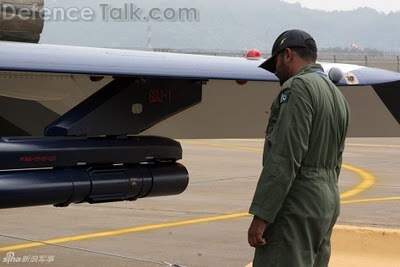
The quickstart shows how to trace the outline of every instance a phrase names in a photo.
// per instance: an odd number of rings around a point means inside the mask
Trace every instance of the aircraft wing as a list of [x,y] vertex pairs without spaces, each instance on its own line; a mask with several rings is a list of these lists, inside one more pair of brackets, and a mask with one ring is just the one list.
[[[228,80],[263,81],[278,81],[275,75],[258,67],[264,59],[256,60],[251,60],[244,58],[199,55],[126,50],[39,44],[35,44],[8,42],[0,42],[0,71],[35,72],[77,74],[122,76],[137,77],[154,77],[207,80],[211,79]],[[347,64],[321,63],[327,75],[332,68],[337,68],[344,74],[344,78],[337,82],[338,85],[370,85],[391,82],[400,80],[400,73],[390,71]]]
[[[54,45],[7,42],[0,42],[0,71],[39,73],[93,75],[98,76],[156,78],[180,80],[184,79],[201,81],[214,80],[259,81],[265,81],[278,82],[277,76],[258,67],[264,59],[254,60],[243,58],[196,55],[141,51]],[[340,73],[340,79],[334,80],[338,86],[355,86],[372,85],[376,93],[398,122],[400,123],[400,109],[395,99],[399,99],[400,90],[398,84],[400,80],[400,73],[391,71],[348,64],[326,63],[322,62],[325,72],[329,76]],[[55,88],[46,92],[45,97],[59,90]],[[142,130],[154,124],[139,128]],[[31,90],[26,94],[32,95]]]

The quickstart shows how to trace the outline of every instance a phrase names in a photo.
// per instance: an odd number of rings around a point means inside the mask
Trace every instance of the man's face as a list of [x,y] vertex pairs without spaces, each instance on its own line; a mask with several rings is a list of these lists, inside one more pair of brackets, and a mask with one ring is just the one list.
[[281,87],[290,77],[289,68],[289,67],[285,61],[285,50],[281,52],[275,57],[275,64],[276,68],[275,70],[275,74],[279,79]]

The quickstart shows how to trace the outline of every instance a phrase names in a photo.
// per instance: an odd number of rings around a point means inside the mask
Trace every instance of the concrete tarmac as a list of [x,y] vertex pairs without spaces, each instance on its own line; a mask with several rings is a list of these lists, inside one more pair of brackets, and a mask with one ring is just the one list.
[[[181,140],[185,158],[181,161],[190,171],[190,183],[186,191],[178,196],[141,199],[135,202],[112,203],[95,205],[83,204],[62,208],[47,206],[1,210],[0,237],[0,265],[13,266],[47,265],[52,266],[141,266],[246,266],[251,262],[254,250],[247,244],[247,230],[252,218],[247,213],[261,169],[263,139],[219,139],[215,140]],[[386,234],[363,234],[359,227],[386,228],[378,233],[398,233],[400,229],[400,138],[348,138],[340,182],[342,198],[342,210],[337,224],[358,227],[350,231],[339,226],[334,244],[331,266],[376,266],[376,262],[367,260],[362,248],[350,253],[355,232],[365,239],[364,243],[369,245],[369,239],[384,252],[385,240],[380,245],[376,238]],[[392,235],[391,246],[400,243],[400,235]],[[385,266],[400,262],[400,257],[391,259]],[[379,255],[373,255],[375,260],[379,260]],[[335,244],[340,245],[335,251]],[[345,250],[343,243],[348,245]],[[38,241],[45,243],[32,243]]]

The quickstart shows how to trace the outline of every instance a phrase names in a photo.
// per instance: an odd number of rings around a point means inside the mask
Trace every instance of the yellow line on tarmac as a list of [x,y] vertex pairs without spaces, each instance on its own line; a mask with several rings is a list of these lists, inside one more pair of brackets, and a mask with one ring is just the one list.
[[[342,164],[342,168],[356,173],[362,178],[362,182],[355,187],[349,190],[342,193],[341,195],[341,199],[348,198],[357,195],[370,188],[374,185],[376,180],[374,176],[370,173],[357,167],[351,166],[347,164]],[[211,143],[200,141],[191,141],[181,140],[182,144],[183,143],[198,145],[203,145],[216,147],[229,148],[235,149],[253,151],[260,152],[264,151],[260,148],[254,148],[241,146],[237,146],[222,144]]]
[[365,144],[353,143],[349,143],[345,145],[347,146],[351,146],[368,147],[377,147],[394,148],[400,148],[400,145],[396,145],[380,144]]
[[400,197],[387,197],[385,198],[380,198],[362,199],[357,199],[353,200],[341,201],[341,204],[345,204],[360,203],[373,202],[390,201],[400,200]]
[[357,195],[370,188],[375,184],[376,180],[374,176],[370,173],[366,171],[356,167],[345,164],[342,164],[342,168],[343,168],[349,171],[355,172],[362,178],[362,182],[355,187],[349,190],[344,192],[340,195],[341,199],[343,199],[351,197]]
[[[382,144],[372,144],[354,143],[346,143],[346,146],[350,146],[367,147],[376,147],[393,148],[400,148],[400,145]],[[266,140],[262,139],[256,139],[258,138],[252,139],[239,139],[235,138],[229,139],[224,138],[226,139],[215,139],[213,140],[224,141],[236,141],[255,142],[263,142]],[[183,139],[182,142],[185,142]]]
[[260,139],[254,138],[256,139],[239,139],[235,138],[229,139],[224,138],[226,139],[215,139],[213,140],[224,141],[238,141],[253,142],[263,142],[266,140],[264,139]]
[[110,236],[122,234],[132,233],[152,230],[187,225],[217,221],[249,216],[248,212],[242,213],[231,214],[191,220],[160,224],[142,226],[124,229],[107,231],[103,232],[74,236],[62,238],[46,240],[41,243],[36,242],[10,246],[0,248],[0,252],[5,252],[18,250],[36,247],[43,246],[49,244],[56,244],[74,241]]
[[181,143],[191,144],[198,145],[202,145],[216,147],[229,148],[243,150],[254,151],[258,152],[262,152],[262,149],[256,148],[247,147],[241,146],[237,146],[222,144],[211,143],[198,141],[194,141],[180,140]]

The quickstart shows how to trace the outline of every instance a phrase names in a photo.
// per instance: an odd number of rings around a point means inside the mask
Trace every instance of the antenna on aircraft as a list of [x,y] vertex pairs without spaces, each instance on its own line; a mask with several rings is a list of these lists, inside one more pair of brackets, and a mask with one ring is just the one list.
[[148,50],[153,50],[152,47],[152,21],[149,16],[148,18],[147,16],[147,24],[146,41],[147,39],[146,48]]

